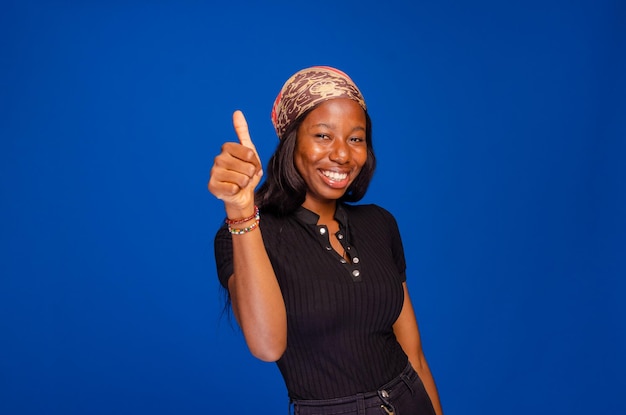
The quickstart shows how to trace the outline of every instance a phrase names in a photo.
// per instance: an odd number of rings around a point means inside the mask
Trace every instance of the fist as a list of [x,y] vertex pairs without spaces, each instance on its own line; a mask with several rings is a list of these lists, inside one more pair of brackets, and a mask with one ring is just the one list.
[[222,145],[220,154],[215,157],[208,184],[209,191],[216,197],[224,202],[228,210],[246,211],[254,209],[254,190],[260,181],[263,173],[261,164],[255,147],[250,137],[247,123],[242,111],[235,111],[233,115],[233,124],[239,142],[227,142]]

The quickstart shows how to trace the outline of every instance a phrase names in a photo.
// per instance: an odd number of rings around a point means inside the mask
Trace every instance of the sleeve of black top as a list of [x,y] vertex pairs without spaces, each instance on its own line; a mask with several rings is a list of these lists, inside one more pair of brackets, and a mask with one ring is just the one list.
[[396,220],[394,216],[388,211],[383,208],[381,208],[386,216],[388,217],[388,225],[390,230],[391,246],[393,255],[398,271],[399,275],[401,276],[402,282],[406,282],[406,259],[401,236],[399,228]]
[[227,225],[225,223],[216,233],[214,241],[214,253],[218,277],[221,284],[224,288],[228,288],[228,280],[233,273],[233,261],[232,238],[231,234],[228,231]]

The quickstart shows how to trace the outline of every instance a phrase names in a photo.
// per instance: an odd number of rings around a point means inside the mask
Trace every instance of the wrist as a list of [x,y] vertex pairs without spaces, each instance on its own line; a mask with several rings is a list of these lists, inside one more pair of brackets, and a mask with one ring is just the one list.
[[247,209],[236,213],[236,215],[244,215],[242,216],[231,216],[231,212],[227,211],[227,217],[225,221],[229,226],[234,225],[238,225],[245,224],[254,220],[257,221],[259,220],[259,211],[258,207],[254,204],[252,213],[248,214],[242,212],[248,211]]
[[254,205],[244,207],[240,207],[226,206],[225,208],[226,218],[225,223],[241,221],[246,218],[253,218],[256,213],[256,206]]
[[260,218],[259,208],[255,205],[253,214],[249,216],[234,219],[228,216],[225,221],[228,226],[229,232],[233,235],[239,235],[247,233],[253,231],[259,226]]

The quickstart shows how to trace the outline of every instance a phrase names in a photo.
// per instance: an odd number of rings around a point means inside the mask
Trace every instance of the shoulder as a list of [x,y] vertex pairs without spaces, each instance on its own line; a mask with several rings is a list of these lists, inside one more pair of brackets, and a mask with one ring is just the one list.
[[394,216],[386,209],[378,205],[374,204],[364,204],[362,205],[344,205],[344,207],[349,216],[351,220],[370,220],[375,219],[381,220],[395,222]]
[[298,225],[298,222],[294,214],[280,215],[270,211],[265,212],[261,209],[260,216],[260,221],[259,226],[263,233],[263,239],[266,244],[274,244],[280,241],[285,237],[290,238],[295,234],[300,232],[302,226]]
[[366,204],[364,205],[344,205],[351,228],[364,229],[379,234],[395,234],[399,233],[397,221],[393,215],[387,209],[375,204]]

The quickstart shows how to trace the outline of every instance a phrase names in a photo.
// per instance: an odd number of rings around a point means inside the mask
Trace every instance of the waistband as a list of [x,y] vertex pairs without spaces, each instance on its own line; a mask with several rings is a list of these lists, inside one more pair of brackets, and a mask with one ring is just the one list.
[[344,397],[320,400],[292,400],[294,407],[298,409],[298,415],[305,415],[309,414],[308,408],[312,409],[322,407],[331,407],[336,410],[343,409],[348,410],[363,409],[385,405],[389,405],[389,399],[398,393],[398,389],[408,388],[412,391],[411,383],[417,378],[417,374],[409,362],[404,370],[398,376],[382,386],[377,390]]

